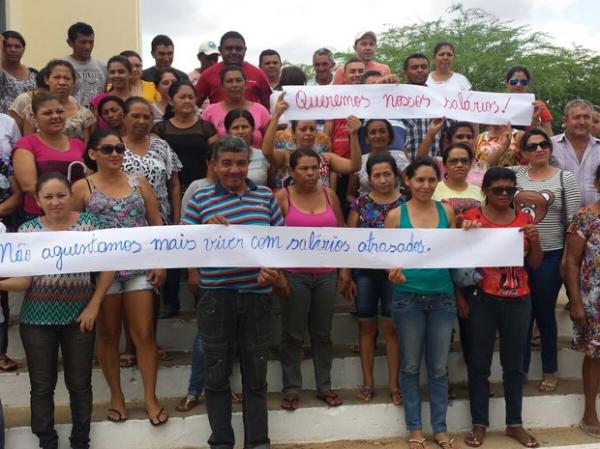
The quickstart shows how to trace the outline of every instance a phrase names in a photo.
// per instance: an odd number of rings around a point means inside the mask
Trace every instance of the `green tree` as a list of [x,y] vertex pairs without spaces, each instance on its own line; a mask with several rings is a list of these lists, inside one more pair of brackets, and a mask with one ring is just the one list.
[[[432,21],[415,23],[399,27],[392,26],[380,36],[376,59],[390,66],[393,72],[399,74],[403,73],[403,61],[410,53],[421,52],[431,58],[433,48],[439,41],[450,41],[456,48],[455,71],[463,74],[472,82],[474,90],[497,92],[506,90],[503,83],[507,69],[515,65],[526,65],[532,74],[531,91],[539,98],[547,102],[554,117],[554,130],[560,129],[563,107],[570,99],[585,98],[596,104],[600,104],[600,57],[589,49],[579,46],[567,48],[552,44],[548,35],[533,30],[528,26],[519,26],[509,21],[500,20],[493,15],[479,8],[466,8],[460,4],[453,4],[444,16]],[[350,57],[352,53],[337,53],[336,58],[341,62]]]

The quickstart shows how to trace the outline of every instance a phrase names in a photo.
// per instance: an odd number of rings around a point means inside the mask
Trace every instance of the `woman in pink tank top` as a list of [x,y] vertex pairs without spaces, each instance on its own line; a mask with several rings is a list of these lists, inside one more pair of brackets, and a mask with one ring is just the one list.
[[[331,329],[335,302],[337,296],[337,269],[333,268],[291,268],[285,270],[289,285],[289,296],[282,300],[282,337],[280,350],[283,379],[283,388],[284,396],[280,407],[289,410],[296,410],[299,405],[299,393],[302,386],[301,367],[303,339],[308,329],[310,335],[317,388],[317,397],[331,406],[341,405],[342,401],[331,389],[332,342],[331,337]],[[334,191],[321,185],[319,173],[319,157],[313,149],[298,149],[291,154],[289,162],[292,182],[290,186],[277,192],[276,196],[285,218],[285,226],[311,227],[311,228],[344,226],[344,222],[339,201]]]

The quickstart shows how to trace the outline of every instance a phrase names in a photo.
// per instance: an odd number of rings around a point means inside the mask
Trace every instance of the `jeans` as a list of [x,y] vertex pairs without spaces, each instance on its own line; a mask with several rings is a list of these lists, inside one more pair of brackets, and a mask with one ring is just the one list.
[[81,332],[77,323],[65,326],[40,326],[21,323],[20,333],[27,359],[31,389],[31,430],[40,439],[40,447],[44,449],[56,449],[58,445],[58,436],[54,428],[54,403],[53,399],[58,373],[58,349],[61,348],[63,358],[64,378],[70,399],[72,427],[70,442],[73,449],[89,449],[89,437],[92,407],[92,390],[91,379],[95,332]]
[[387,319],[391,319],[391,308],[393,292],[393,285],[389,282],[387,272],[384,270],[364,269],[356,270],[355,280],[357,288],[356,306],[357,310],[357,316],[359,320],[374,320],[377,318],[379,302],[381,304],[381,317]]
[[310,335],[317,390],[326,391],[331,389],[331,373],[333,354],[333,346],[331,338],[332,321],[337,293],[336,289],[337,273],[335,271],[328,273],[286,273],[290,289],[290,296],[282,301],[282,337],[280,349],[280,355],[283,378],[283,392],[293,392],[298,393],[302,385],[301,367],[302,355],[302,346],[307,327]]
[[431,418],[431,426],[434,433],[447,432],[446,415],[448,404],[448,381],[447,362],[454,322],[456,318],[456,305],[454,295],[447,293],[439,293],[427,295],[395,291],[393,298],[392,317],[399,341],[401,364],[400,387],[404,403],[406,426],[409,431],[422,431],[420,385],[420,367],[424,352],[427,368],[427,381]]
[[230,382],[235,355],[238,350],[242,377],[244,441],[244,448],[255,448],[266,449],[270,447],[268,434],[267,384],[266,380],[272,299],[267,295],[241,292],[227,289],[203,289],[198,304],[198,319],[205,357],[205,393],[207,412],[212,432],[208,442],[212,449],[232,449],[235,443],[231,420],[232,412]]
[[506,426],[522,426],[522,403],[524,374],[522,368],[523,355],[526,348],[526,337],[530,320],[531,304],[529,296],[514,298],[500,298],[482,292],[478,295],[470,295],[468,299],[470,309],[468,318],[465,322],[468,336],[468,383],[472,425],[489,427],[489,381],[496,334],[499,333],[500,359],[503,370],[503,383],[506,412]]
[[172,269],[166,269],[166,278],[165,283],[162,289],[162,299],[165,306],[169,309],[176,312],[180,310],[179,292],[181,272],[181,269],[177,268]]
[[558,335],[556,316],[556,305],[559,292],[562,285],[560,274],[560,266],[563,250],[557,250],[544,252],[543,262],[537,270],[527,268],[531,295],[532,309],[528,335],[526,337],[526,351],[524,357],[524,372],[528,374],[531,357],[531,340],[534,320],[537,324],[541,338],[541,353],[543,373],[555,373],[558,369],[557,353],[558,349],[557,345]]
[[[204,388],[205,378],[205,371],[204,367],[205,359],[202,344],[202,339],[201,332],[198,328],[193,342],[192,353],[191,371],[188,389],[188,394],[195,396],[200,396]],[[199,325],[200,320],[198,320]]]

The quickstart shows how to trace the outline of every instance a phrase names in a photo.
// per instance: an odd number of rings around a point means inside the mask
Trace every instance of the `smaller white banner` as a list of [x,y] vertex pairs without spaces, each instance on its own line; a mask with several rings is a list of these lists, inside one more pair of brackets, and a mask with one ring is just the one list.
[[[284,120],[319,119],[340,119],[352,115],[362,118],[396,119],[409,118],[437,118],[446,117],[452,119],[485,124],[497,124],[530,125],[532,121],[534,94],[516,94],[470,91],[461,91],[434,89],[423,86],[404,84],[372,84],[368,85],[293,86],[284,86],[285,99],[290,105],[284,116]],[[281,92],[274,92],[273,97],[278,97]]]

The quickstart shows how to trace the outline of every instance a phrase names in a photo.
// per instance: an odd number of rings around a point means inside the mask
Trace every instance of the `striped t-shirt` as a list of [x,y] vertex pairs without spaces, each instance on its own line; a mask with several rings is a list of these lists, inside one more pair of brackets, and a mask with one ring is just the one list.
[[[563,170],[557,170],[555,174],[545,180],[534,180],[528,176],[529,166],[514,166],[509,168],[516,173],[518,191],[514,200],[515,210],[527,213],[532,216],[539,232],[541,246],[543,251],[557,250],[564,248],[564,236],[567,224],[565,220],[570,221],[573,216],[581,207],[581,196],[579,187],[573,174]],[[562,174],[562,188],[561,185],[561,172]],[[563,195],[565,200],[563,205]],[[564,187],[564,196],[562,192]]]
[[[230,224],[237,224],[271,226],[279,226],[283,224],[283,217],[278,204],[272,192],[268,187],[255,185],[251,180],[247,179],[248,190],[242,195],[230,191],[217,182],[198,191],[193,195],[188,204],[182,222],[186,224],[207,224],[210,219],[218,215],[223,215]],[[227,267],[225,268],[200,268],[200,287],[205,288],[222,288],[254,293],[267,293],[271,292],[271,286],[259,286],[257,282],[259,268],[245,268]]]

